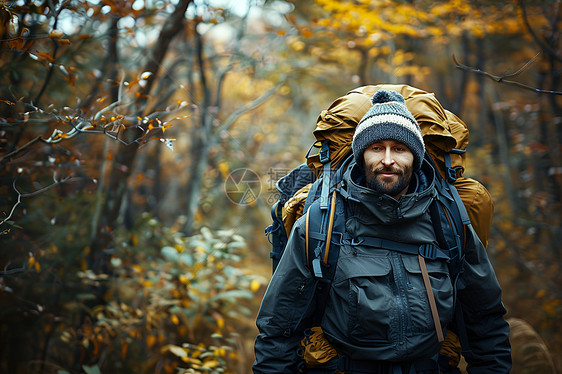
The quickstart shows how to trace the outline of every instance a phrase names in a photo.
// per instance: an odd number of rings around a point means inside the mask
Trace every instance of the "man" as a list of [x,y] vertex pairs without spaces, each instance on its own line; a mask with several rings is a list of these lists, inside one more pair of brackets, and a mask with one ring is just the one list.
[[[511,366],[509,328],[503,317],[505,310],[501,302],[501,290],[482,244],[472,229],[466,233],[465,259],[458,279],[453,285],[446,262],[438,259],[424,261],[432,291],[427,291],[422,268],[422,259],[413,254],[366,244],[365,238],[375,238],[404,245],[434,245],[437,241],[429,208],[436,196],[435,171],[423,158],[425,150],[422,134],[416,121],[406,107],[402,95],[392,91],[378,90],[372,98],[373,105],[357,126],[352,144],[355,162],[350,165],[343,178],[342,187],[345,191],[344,209],[335,214],[345,214],[345,228],[336,228],[352,240],[342,241],[334,277],[321,315],[317,314],[321,301],[315,299],[316,284],[314,275],[307,264],[305,227],[307,213],[296,222],[283,255],[264,297],[257,320],[260,333],[255,342],[256,360],[253,367],[254,374],[298,373],[301,369],[307,373],[393,373],[438,373],[437,358],[444,331],[453,326],[454,304],[459,301],[462,307],[469,347],[465,347],[469,373],[509,373]],[[320,337],[325,337],[315,344],[326,351],[312,356],[326,358],[302,365],[303,349],[299,347],[305,333],[310,338],[310,328],[320,324]]]

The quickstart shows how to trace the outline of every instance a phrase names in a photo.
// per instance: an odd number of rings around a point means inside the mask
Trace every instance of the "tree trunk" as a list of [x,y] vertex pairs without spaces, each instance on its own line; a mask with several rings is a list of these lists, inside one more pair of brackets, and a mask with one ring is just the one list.
[[[489,138],[484,135],[488,132],[486,131],[488,118],[488,101],[486,95],[486,89],[485,80],[483,75],[477,75],[478,91],[479,102],[480,104],[478,114],[478,131],[475,137],[474,145],[476,149],[480,147],[484,144],[484,139]],[[481,38],[477,38],[477,68],[485,72],[485,58],[484,53],[485,43],[485,39]]]
[[[103,254],[112,245],[113,237],[113,232],[116,226],[123,198],[127,189],[127,182],[130,175],[139,145],[130,141],[138,138],[142,134],[140,129],[131,129],[126,131],[123,139],[131,145],[126,146],[120,144],[111,172],[107,191],[96,229],[96,234],[91,243],[89,257],[89,267],[95,272],[106,272],[109,256]],[[170,43],[174,36],[183,30],[185,15],[188,6],[192,0],[180,0],[174,11],[164,25],[154,48],[147,61],[144,71],[153,73],[147,80],[147,84],[139,93],[137,103],[137,111],[140,117],[144,117],[144,113],[148,96]]]
[[[508,205],[510,208],[510,212],[505,215],[509,216],[517,214],[519,209],[517,196],[513,186],[514,184],[512,180],[512,170],[509,151],[509,147],[507,137],[507,128],[506,130],[503,116],[499,109],[497,109],[492,111],[494,120],[494,126],[496,130],[496,136],[498,143],[499,155],[501,162],[504,166],[504,173],[503,177],[505,190],[510,202]],[[493,102],[496,102],[500,101],[499,96],[494,89],[494,94]]]
[[[452,111],[456,114],[460,115],[463,109],[463,104],[465,96],[467,86],[468,82],[468,73],[463,71],[461,77],[461,81],[460,86],[455,95],[456,97],[451,100],[454,102],[454,106],[452,107]],[[466,31],[464,31],[461,38],[464,57],[464,61],[469,61],[470,52],[469,43],[469,39]]]

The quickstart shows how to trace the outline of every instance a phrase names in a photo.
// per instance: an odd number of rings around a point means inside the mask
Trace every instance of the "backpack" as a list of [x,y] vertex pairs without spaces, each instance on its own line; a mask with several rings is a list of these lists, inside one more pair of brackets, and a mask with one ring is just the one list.
[[357,88],[337,99],[325,110],[320,113],[313,133],[317,141],[310,148],[306,154],[306,162],[298,166],[275,184],[280,196],[271,209],[272,223],[265,231],[272,246],[271,257],[274,271],[286,245],[293,224],[301,216],[315,199],[321,198],[325,210],[330,179],[351,155],[351,144],[356,125],[372,105],[370,100],[375,92],[380,89],[393,90],[398,92],[404,97],[406,105],[420,126],[426,147],[426,151],[439,174],[446,183],[455,187],[458,194],[457,202],[462,201],[471,224],[482,243],[487,246],[493,214],[493,205],[490,194],[482,184],[475,180],[463,176],[465,165],[465,154],[469,138],[468,128],[464,122],[455,115],[443,108],[433,94],[407,85],[371,85]]
[[[334,213],[343,211],[337,204],[344,204],[339,196],[343,191],[339,186],[345,170],[352,160],[351,145],[355,129],[359,121],[372,105],[370,100],[375,92],[380,89],[397,91],[403,96],[407,107],[417,121],[424,137],[426,152],[425,158],[437,172],[436,185],[440,198],[431,206],[430,211],[440,247],[449,249],[451,277],[455,277],[460,272],[464,247],[465,231],[471,224],[485,247],[490,230],[493,211],[493,205],[488,191],[476,180],[464,177],[466,147],[468,143],[468,129],[462,120],[442,107],[433,94],[407,85],[372,85],[357,88],[337,99],[318,116],[316,127],[313,132],[316,140],[306,154],[306,161],[276,183],[280,196],[271,209],[272,224],[265,230],[272,245],[271,259],[274,271],[282,255],[294,222],[312,207],[306,217],[306,252],[308,265],[318,281],[316,295],[319,306],[325,305],[339,250],[337,236],[341,234],[345,216]],[[457,324],[464,353],[470,354],[466,338],[462,332],[463,328],[462,314],[457,310]],[[398,251],[405,247],[399,243],[387,243]],[[421,257],[435,255],[433,248],[427,248],[427,252]],[[453,341],[452,346],[459,346],[458,341]],[[318,204],[311,203],[320,200]]]

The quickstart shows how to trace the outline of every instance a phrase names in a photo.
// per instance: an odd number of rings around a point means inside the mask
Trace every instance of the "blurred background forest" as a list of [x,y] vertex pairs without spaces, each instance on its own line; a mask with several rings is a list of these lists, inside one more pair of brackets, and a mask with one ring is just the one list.
[[90,0],[2,0],[0,10],[0,373],[249,373],[253,359],[254,319],[270,275],[269,243],[264,233],[276,195],[275,182],[305,160],[318,114],[335,99],[361,84],[404,83],[435,93],[442,105],[466,121],[471,133],[467,175],[482,181],[494,197],[495,215],[488,249],[504,291],[514,346],[515,373],[561,373],[562,333],[562,220],[562,4],[560,0],[461,1],[389,0],[245,0]]

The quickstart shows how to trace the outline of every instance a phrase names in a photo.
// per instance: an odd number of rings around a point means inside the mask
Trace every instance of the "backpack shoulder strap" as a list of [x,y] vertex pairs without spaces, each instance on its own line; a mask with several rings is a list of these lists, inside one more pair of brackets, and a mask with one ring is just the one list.
[[[467,231],[471,226],[471,222],[464,204],[457,190],[453,184],[456,180],[456,171],[451,167],[450,154],[445,152],[444,158],[447,169],[446,173],[447,179],[443,179],[436,169],[436,186],[438,190],[438,198],[430,207],[430,213],[439,244],[451,248],[451,252],[456,251],[456,256],[452,253],[449,269],[454,287],[459,274],[462,272],[466,240]],[[455,322],[463,353],[468,356],[472,353],[470,347],[463,315],[461,305],[455,301]],[[435,164],[427,152],[425,158],[436,168]],[[456,152],[453,148],[452,152]]]
[[[346,218],[342,185],[343,175],[353,160],[353,156],[351,154],[330,177],[330,191],[325,202],[329,209],[322,209],[322,201],[317,200],[310,204],[307,210],[305,209],[305,241],[307,265],[316,279],[316,290],[314,296],[317,305],[316,318],[322,318],[327,301],[332,280],[334,276],[339,255],[340,245],[345,232],[345,222]],[[315,184],[320,185],[323,181],[318,180]],[[321,179],[325,177],[323,172]]]
[[333,190],[329,198],[329,211],[322,210],[320,206],[320,200],[313,203],[306,213],[306,232],[305,236],[307,264],[313,274],[316,281],[316,286],[314,297],[316,304],[316,310],[315,317],[318,324],[323,316],[328,299],[332,281],[335,274],[336,266],[338,260],[341,241],[345,227],[345,214],[343,214],[343,199],[337,190]]

